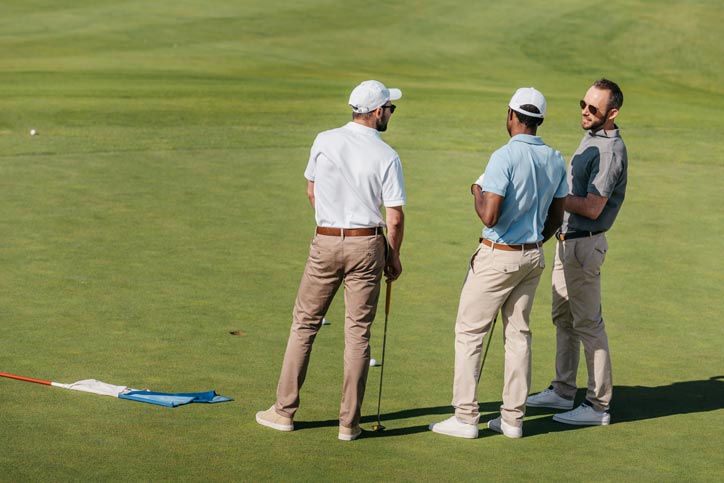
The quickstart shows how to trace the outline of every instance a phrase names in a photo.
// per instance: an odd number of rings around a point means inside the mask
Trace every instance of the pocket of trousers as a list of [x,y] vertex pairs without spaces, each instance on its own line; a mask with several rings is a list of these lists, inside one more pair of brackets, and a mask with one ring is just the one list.
[[471,257],[469,263],[469,270],[475,273],[475,260],[479,253],[481,249],[482,248],[478,247]]
[[500,273],[512,273],[516,272],[520,270],[521,263],[508,260],[502,260],[495,256],[492,261],[491,267],[496,271]]

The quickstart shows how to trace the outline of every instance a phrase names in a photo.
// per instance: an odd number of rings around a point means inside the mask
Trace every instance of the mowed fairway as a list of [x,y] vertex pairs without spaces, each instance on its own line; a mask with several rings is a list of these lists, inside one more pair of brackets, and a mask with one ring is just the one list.
[[[722,481],[724,436],[724,158],[721,139],[724,132],[724,7],[720,1],[500,2],[405,0],[398,2],[277,1],[3,0],[0,15],[0,371],[63,382],[94,378],[108,383],[169,392],[214,390],[236,401],[171,409],[0,378],[0,482],[60,481]],[[629,150],[629,185],[624,207],[609,237],[610,250],[603,271],[603,308],[611,346],[615,385],[611,426],[573,428],[553,422],[547,410],[529,409],[522,440],[511,440],[483,428],[500,406],[503,366],[502,329],[496,329],[480,387],[481,437],[463,441],[428,432],[427,425],[451,415],[453,328],[461,284],[481,228],[468,191],[494,150],[509,140],[504,124],[507,102],[517,87],[534,85],[548,97],[548,118],[538,133],[569,160],[582,135],[578,102],[592,81],[604,75],[620,83],[626,99],[618,123]],[[281,433],[256,425],[253,414],[272,405],[296,292],[314,225],[302,175],[315,134],[349,121],[348,94],[358,82],[371,77],[404,91],[384,139],[399,151],[405,171],[408,201],[402,278],[393,285],[382,403],[383,433],[369,433],[351,444],[337,441],[337,413],[341,394],[344,309],[340,293],[318,335],[294,433]],[[555,335],[550,319],[550,270],[546,268],[532,314],[533,346],[532,391],[545,389],[553,375]],[[380,368],[371,368],[362,427],[369,430],[375,421]],[[372,356],[381,359],[382,316],[373,328]],[[546,246],[547,265],[552,265],[553,243]],[[586,387],[585,365],[577,381]]]

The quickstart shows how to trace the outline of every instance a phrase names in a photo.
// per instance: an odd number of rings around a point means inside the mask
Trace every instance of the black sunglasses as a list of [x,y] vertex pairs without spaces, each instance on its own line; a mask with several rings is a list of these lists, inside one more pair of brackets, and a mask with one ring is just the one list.
[[396,106],[397,105],[392,104],[388,106],[386,105],[380,106],[380,108],[384,110],[385,109],[390,109],[390,112],[393,113],[395,112]]
[[595,116],[598,112],[598,108],[590,104],[587,104],[584,100],[580,100],[579,105],[580,103],[580,107],[583,111],[587,106],[590,113]]

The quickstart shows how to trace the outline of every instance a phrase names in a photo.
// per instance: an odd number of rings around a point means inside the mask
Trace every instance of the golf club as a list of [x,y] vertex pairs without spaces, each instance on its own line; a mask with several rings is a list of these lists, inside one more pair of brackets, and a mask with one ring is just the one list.
[[385,359],[386,337],[391,294],[391,281],[387,279],[386,284],[385,318],[384,322],[383,341],[381,364],[380,381],[378,398],[377,419],[377,424],[373,425],[372,429],[376,432],[385,430],[385,427],[381,424],[380,417],[381,399],[382,391],[383,377],[385,366]]
[[497,321],[497,312],[490,331],[488,334],[488,339],[485,351],[484,352],[478,377],[477,382],[479,383],[480,379],[481,379],[484,366],[489,347],[492,339],[492,335]]

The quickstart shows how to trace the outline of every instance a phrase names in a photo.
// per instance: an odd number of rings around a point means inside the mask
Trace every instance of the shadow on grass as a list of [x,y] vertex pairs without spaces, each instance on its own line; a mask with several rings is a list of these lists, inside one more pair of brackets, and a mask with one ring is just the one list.
[[[701,380],[677,382],[669,385],[653,387],[643,386],[614,386],[611,414],[611,424],[620,424],[669,416],[712,411],[724,408],[724,375]],[[525,422],[525,436],[585,428],[585,426],[571,426],[555,422],[549,418],[540,418]],[[559,411],[542,408],[528,408],[527,415],[553,414]],[[576,399],[579,405],[585,398],[585,389],[580,389]]]
[[[640,386],[614,386],[614,405],[611,411],[612,424],[617,424],[683,414],[713,411],[724,408],[724,376],[715,376],[704,380],[677,382],[670,385],[654,387]],[[370,431],[371,425],[377,422],[376,415],[364,416],[361,420],[365,438],[401,436],[429,431],[427,424],[403,427],[399,427],[400,420],[431,416],[430,423],[444,419],[454,413],[452,406],[438,406],[434,407],[415,408],[381,414],[381,421],[386,430],[377,432]],[[559,423],[546,416],[525,420],[525,436],[529,437],[543,434],[581,429],[586,426],[573,426]],[[500,402],[480,403],[481,423],[480,439],[497,434],[485,429],[485,423],[498,415]],[[295,428],[299,429],[338,426],[338,419],[308,422],[295,422]],[[542,408],[527,408],[527,416],[551,415],[559,411]],[[578,391],[576,401],[580,404],[585,398],[585,388]]]

